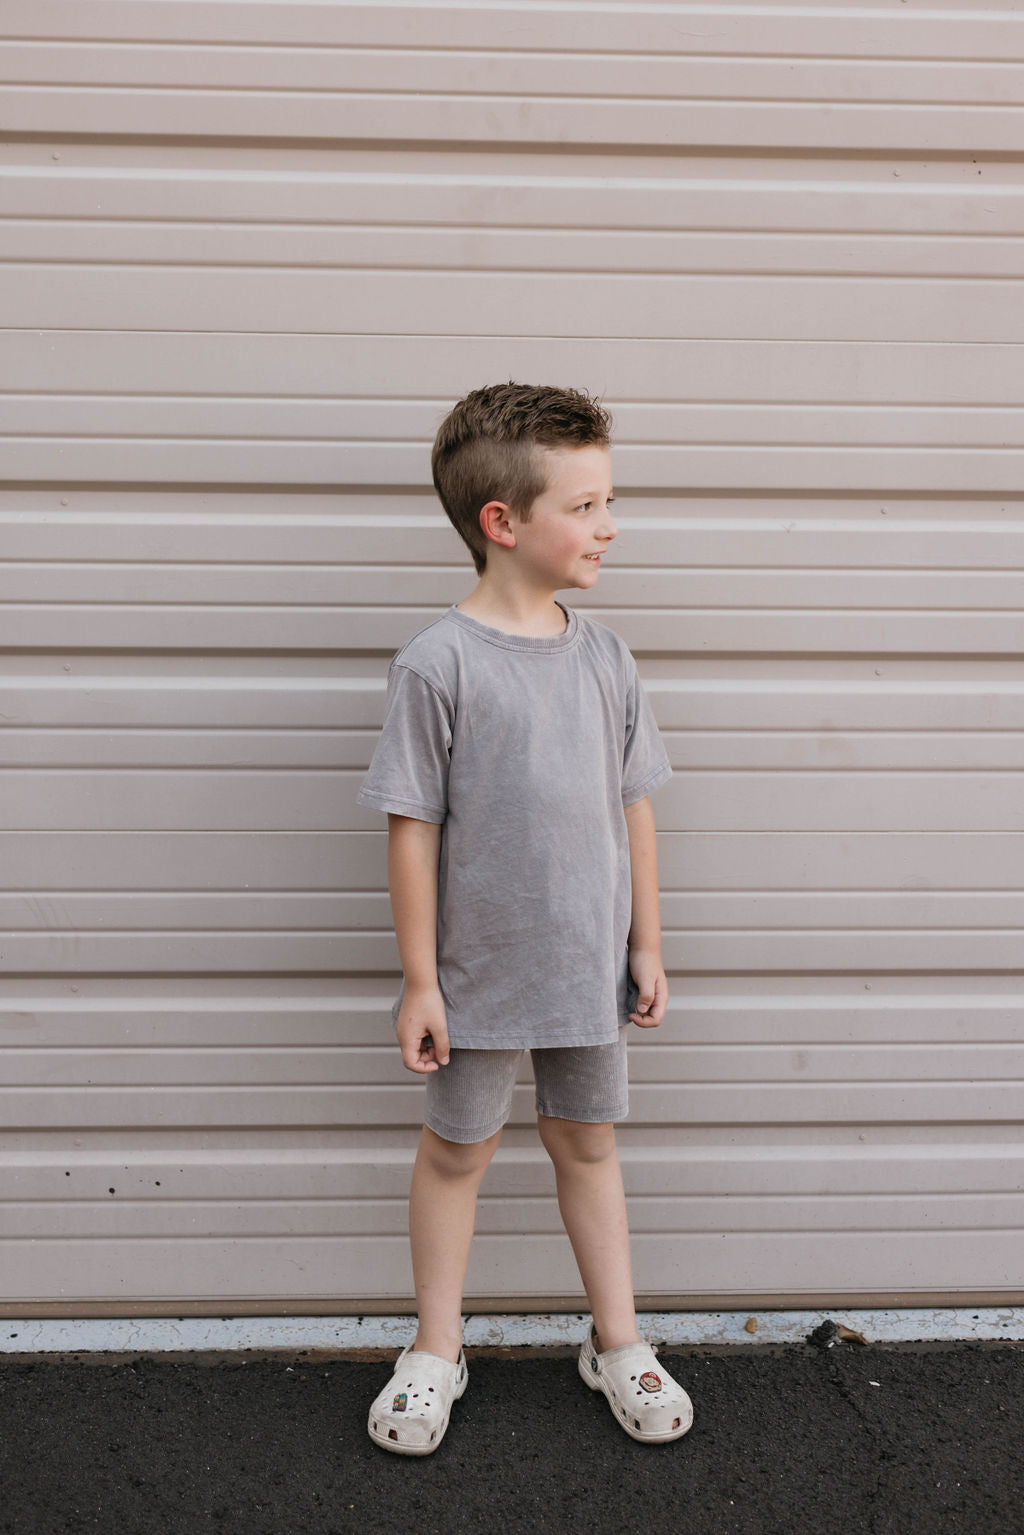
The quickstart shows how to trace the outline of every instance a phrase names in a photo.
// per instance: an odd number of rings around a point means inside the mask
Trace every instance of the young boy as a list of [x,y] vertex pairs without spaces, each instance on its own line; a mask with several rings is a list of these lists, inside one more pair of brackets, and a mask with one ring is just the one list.
[[613,1126],[627,1114],[627,1026],[658,1027],[669,998],[661,953],[654,819],[648,797],[672,772],[632,655],[615,631],[554,599],[560,588],[592,589],[614,537],[608,414],[584,392],[511,383],[475,390],[455,406],[437,432],[432,459],[434,483],[449,518],[469,548],[480,580],[473,592],[411,638],[390,662],[384,725],[357,801],[388,813],[388,881],[404,982],[391,1012],[406,1069],[426,1077],[426,1114],[411,1185],[409,1222],[419,1330],[369,1411],[369,1436],[384,1449],[406,1455],[429,1455],[444,1437],[452,1404],[468,1385],[460,1313],[478,1189],[506,1121],[523,1048],[532,1051],[540,1138],[554,1163],[558,1201],[594,1318],[578,1364],[585,1383],[604,1392],[620,1425],[635,1439],[652,1444],[678,1438],[692,1426],[691,1401],[637,1332],[624,1195]]

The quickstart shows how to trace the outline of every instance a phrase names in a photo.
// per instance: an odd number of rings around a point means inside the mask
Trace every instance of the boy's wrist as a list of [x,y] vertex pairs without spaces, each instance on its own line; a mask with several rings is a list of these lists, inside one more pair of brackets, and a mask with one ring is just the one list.
[[641,952],[656,957],[660,962],[661,958],[661,942],[659,937],[651,942],[640,938],[635,939],[631,937],[628,941],[628,951],[630,955]]

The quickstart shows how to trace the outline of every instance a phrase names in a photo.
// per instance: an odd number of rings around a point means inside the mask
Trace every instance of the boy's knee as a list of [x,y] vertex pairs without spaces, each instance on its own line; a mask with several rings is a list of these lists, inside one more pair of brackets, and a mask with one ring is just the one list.
[[436,1171],[443,1176],[452,1177],[466,1176],[486,1167],[496,1150],[501,1134],[500,1130],[481,1142],[462,1143],[444,1139],[428,1126],[423,1127],[422,1148]]
[[612,1122],[592,1123],[573,1121],[538,1115],[538,1126],[542,1142],[554,1162],[562,1160],[587,1163],[598,1163],[615,1155],[616,1148],[614,1126]]

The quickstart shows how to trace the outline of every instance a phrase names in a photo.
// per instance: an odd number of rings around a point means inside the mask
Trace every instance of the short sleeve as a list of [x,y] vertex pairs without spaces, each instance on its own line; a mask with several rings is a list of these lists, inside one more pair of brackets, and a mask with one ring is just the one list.
[[625,739],[622,769],[622,801],[625,806],[648,795],[671,777],[673,772],[650,702],[631,656],[632,672],[626,702]]
[[413,669],[394,662],[389,670],[384,719],[366,777],[358,793],[357,802],[366,807],[442,824],[448,813],[448,779],[452,734],[449,710],[439,693]]

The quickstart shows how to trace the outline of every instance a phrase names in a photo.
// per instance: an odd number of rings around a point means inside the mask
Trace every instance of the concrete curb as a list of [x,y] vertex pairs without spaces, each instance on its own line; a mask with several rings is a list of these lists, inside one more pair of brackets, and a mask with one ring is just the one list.
[[[0,1353],[148,1352],[159,1353],[246,1350],[372,1350],[402,1347],[414,1337],[415,1321],[410,1316],[292,1317],[5,1319],[0,1323]],[[1024,1306],[992,1307],[822,1310],[800,1311],[640,1312],[639,1331],[653,1342],[680,1346],[803,1343],[812,1330],[828,1318],[855,1330],[872,1343],[1024,1340]],[[476,1314],[465,1317],[465,1344],[480,1347],[576,1346],[584,1339],[589,1318],[586,1312],[501,1315]]]

